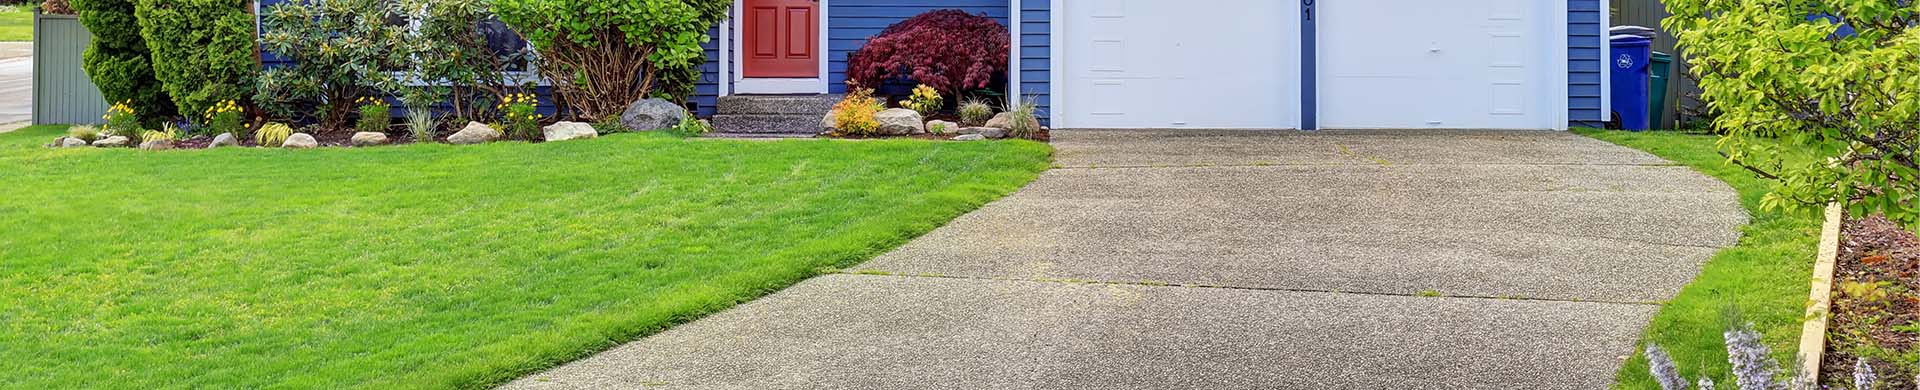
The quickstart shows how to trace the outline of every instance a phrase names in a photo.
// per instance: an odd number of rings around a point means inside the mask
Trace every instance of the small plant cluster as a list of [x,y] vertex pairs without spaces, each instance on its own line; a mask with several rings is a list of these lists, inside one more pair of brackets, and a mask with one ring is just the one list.
[[537,113],[538,105],[537,98],[532,94],[524,93],[506,95],[495,108],[500,112],[503,130],[510,138],[525,140],[533,140],[541,137],[540,122],[543,118]]
[[385,132],[391,124],[392,105],[383,98],[368,96],[359,98],[356,102],[359,113],[359,117],[356,128],[359,132]]
[[255,141],[258,145],[266,147],[278,147],[284,144],[287,139],[290,138],[293,131],[291,127],[282,123],[270,123],[263,126],[255,132]]
[[128,137],[134,141],[138,141],[139,133],[142,129],[137,111],[133,107],[131,101],[123,101],[111,105],[108,110],[101,118],[106,123],[102,129],[107,135]]
[[212,134],[228,133],[237,136],[243,136],[244,129],[243,120],[244,111],[236,100],[225,100],[207,108],[203,114],[206,129]]
[[847,93],[844,98],[833,106],[835,135],[850,136],[861,136],[874,134],[878,130],[880,125],[875,116],[885,109],[878,99],[873,97],[873,90],[865,88],[855,88]]
[[974,15],[958,10],[937,10],[919,15],[889,26],[850,55],[846,71],[849,85],[857,87],[877,88],[889,80],[908,78],[950,95],[957,96],[963,91],[988,87],[1006,72],[1011,38],[1006,28],[993,19],[983,15]]
[[1013,138],[1028,139],[1038,139],[1042,129],[1038,124],[1038,104],[1036,98],[1028,96],[1010,98],[1004,112],[1009,115],[1010,121],[1007,126],[1008,136]]
[[924,116],[931,114],[944,108],[944,99],[940,93],[932,87],[924,84],[920,84],[913,89],[909,99],[899,102],[900,106],[914,111]]
[[961,125],[970,127],[983,126],[990,120],[995,113],[993,107],[987,103],[983,101],[975,99],[970,99],[961,103],[958,109]]

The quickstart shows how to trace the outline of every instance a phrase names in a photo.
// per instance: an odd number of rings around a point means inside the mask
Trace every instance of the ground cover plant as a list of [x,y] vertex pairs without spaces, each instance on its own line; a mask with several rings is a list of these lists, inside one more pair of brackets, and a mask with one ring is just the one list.
[[[1808,292],[1821,222],[1819,216],[1806,211],[1762,208],[1763,196],[1773,190],[1777,183],[1731,163],[1717,151],[1718,136],[1672,132],[1624,132],[1581,129],[1580,134],[1642,150],[1722,180],[1738,192],[1742,205],[1752,217],[1739,243],[1716,253],[1697,277],[1673,299],[1663,303],[1642,338],[1642,344],[1655,343],[1672,356],[1680,373],[1688,378],[1708,378],[1731,387],[1733,380],[1723,335],[1729,329],[1724,312],[1735,307],[1760,336],[1761,342],[1771,347],[1776,361],[1792,363],[1794,359]],[[1648,373],[1648,360],[1637,352],[1616,375],[1619,389],[1660,389],[1659,385]],[[1788,154],[1789,158],[1805,158],[1806,153]]]
[[1850,218],[1843,233],[1837,258],[1828,347],[1822,366],[1824,383],[1839,390],[1854,376],[1872,376],[1874,384],[1897,389],[1920,388],[1920,240],[1910,231],[1883,217]]
[[779,289],[806,277],[863,261],[1025,184],[1050,165],[1048,146],[1027,141],[973,142],[792,140],[767,142],[686,139],[657,133],[616,134],[589,142],[402,145],[384,148],[295,150],[244,148],[159,152],[97,148],[47,149],[39,146],[68,129],[38,126],[0,135],[0,249],[0,356],[0,388],[483,388],[571,360]]

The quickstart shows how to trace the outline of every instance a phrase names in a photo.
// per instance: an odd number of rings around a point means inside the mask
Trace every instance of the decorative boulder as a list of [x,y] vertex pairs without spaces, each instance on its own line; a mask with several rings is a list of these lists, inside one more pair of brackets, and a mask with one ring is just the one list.
[[313,136],[305,133],[294,133],[287,138],[281,146],[282,148],[297,149],[309,149],[318,147],[320,145]]
[[927,131],[934,134],[949,134],[955,132],[962,128],[957,123],[939,120],[928,121],[926,127]]
[[[1011,113],[1002,112],[996,115],[986,123],[986,127],[1001,129],[1008,129],[1013,127],[1013,119]],[[1028,122],[1032,128],[1037,129],[1041,126],[1036,118],[1027,118]]]
[[836,118],[838,115],[838,110],[830,110],[823,118],[821,122],[821,134],[829,134],[837,131],[837,122]]
[[988,139],[986,137],[979,134],[964,134],[952,138],[952,140],[957,141],[976,141]]
[[484,124],[477,122],[470,122],[466,127],[452,135],[448,137],[448,142],[455,144],[476,144],[494,141],[502,137],[503,133]]
[[240,145],[236,137],[231,133],[223,133],[216,136],[209,145],[208,148],[225,147],[238,146]]
[[174,149],[175,146],[173,142],[169,140],[150,140],[141,143],[138,147],[139,149],[152,151],[163,150],[169,150]]
[[111,136],[94,141],[91,145],[95,147],[128,147],[131,142],[129,138],[124,136]]
[[389,138],[385,133],[375,132],[357,132],[351,138],[351,145],[358,147],[383,145],[389,143]]
[[984,137],[992,139],[998,139],[1005,138],[1009,135],[1009,131],[1006,129],[987,127],[989,128],[981,128],[977,134],[981,135]]
[[900,135],[919,134],[925,132],[924,123],[920,114],[910,109],[893,108],[876,113],[875,118],[879,125],[877,132],[882,135]]
[[621,116],[621,123],[633,131],[648,131],[668,129],[679,125],[687,116],[686,110],[681,106],[661,99],[653,98],[639,101],[629,106]]
[[88,142],[78,138],[68,137],[62,137],[56,140],[53,144],[48,145],[49,147],[58,148],[65,148],[84,147],[89,146]]
[[596,138],[598,137],[598,131],[591,125],[586,123],[562,121],[543,128],[544,140],[548,142]]

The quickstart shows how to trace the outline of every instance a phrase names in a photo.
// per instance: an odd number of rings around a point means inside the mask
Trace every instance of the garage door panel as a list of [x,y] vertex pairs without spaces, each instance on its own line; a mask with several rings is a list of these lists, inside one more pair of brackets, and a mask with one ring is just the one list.
[[1428,0],[1344,0],[1321,3],[1319,59],[1322,66],[1318,104],[1323,128],[1553,128],[1553,116],[1546,112],[1551,68],[1551,55],[1542,49],[1559,43],[1549,38],[1551,21],[1539,16],[1549,7],[1527,0],[1436,1]]
[[[1073,3],[1065,9],[1064,62],[1067,89],[1057,110],[1067,126],[1118,128],[1298,128],[1298,29],[1293,2],[1265,0],[1198,0],[1178,2],[1155,0],[1105,0]],[[1222,9],[1236,10],[1220,16]]]

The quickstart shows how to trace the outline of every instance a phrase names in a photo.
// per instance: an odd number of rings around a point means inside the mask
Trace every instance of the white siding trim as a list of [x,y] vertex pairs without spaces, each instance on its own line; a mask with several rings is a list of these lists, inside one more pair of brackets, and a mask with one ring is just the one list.
[[717,96],[723,97],[730,95],[732,83],[731,39],[732,31],[730,23],[732,19],[730,14],[728,19],[720,23],[719,49],[718,80],[718,91]]
[[1570,126],[1569,114],[1570,106],[1570,89],[1569,85],[1571,68],[1570,63],[1570,47],[1563,43],[1566,37],[1570,37],[1570,29],[1568,25],[1570,21],[1570,6],[1568,1],[1556,1],[1557,6],[1551,7],[1556,11],[1556,17],[1550,19],[1554,21],[1556,36],[1562,38],[1552,40],[1555,45],[1562,46],[1557,50],[1548,50],[1549,53],[1554,53],[1549,59],[1557,71],[1551,79],[1553,83],[1551,97],[1557,97],[1549,107],[1553,110],[1555,121],[1555,130],[1567,130]]
[[[742,41],[738,36],[744,28],[744,25],[739,29],[735,30],[731,30],[725,33],[731,38],[732,43],[730,60],[730,64],[733,77],[729,82],[736,82],[741,80],[744,74],[742,66],[743,61],[738,57],[739,53],[743,52]],[[734,1],[732,7],[732,14],[733,20],[739,20],[744,11],[742,1]]]
[[1598,33],[1600,41],[1599,52],[1599,74],[1601,88],[1599,122],[1607,122],[1612,120],[1611,96],[1612,92],[1611,78],[1612,56],[1610,39],[1611,17],[1611,8],[1606,1],[1601,1],[1599,10],[1601,19],[1600,31]]
[[818,66],[817,75],[819,82],[819,88],[818,93],[825,94],[831,91],[830,82],[830,63],[828,59],[831,52],[829,45],[830,27],[830,7],[829,0],[819,0],[819,21],[815,32],[818,37],[818,45],[816,55],[818,59]]
[[1009,13],[1010,35],[1008,78],[1009,85],[1007,90],[1010,96],[1022,96],[1024,92],[1021,87],[1022,83],[1021,66],[1022,29],[1021,0],[1009,0]]
[[1064,78],[1064,57],[1062,56],[1064,39],[1063,35],[1064,29],[1063,17],[1065,6],[1065,0],[1051,0],[1049,12],[1050,29],[1049,42],[1049,98],[1051,102],[1049,117],[1053,128],[1070,128],[1074,124],[1064,119],[1070,116],[1063,114],[1070,112],[1071,107],[1062,108],[1066,100],[1061,98],[1064,94],[1072,92],[1065,87]]

